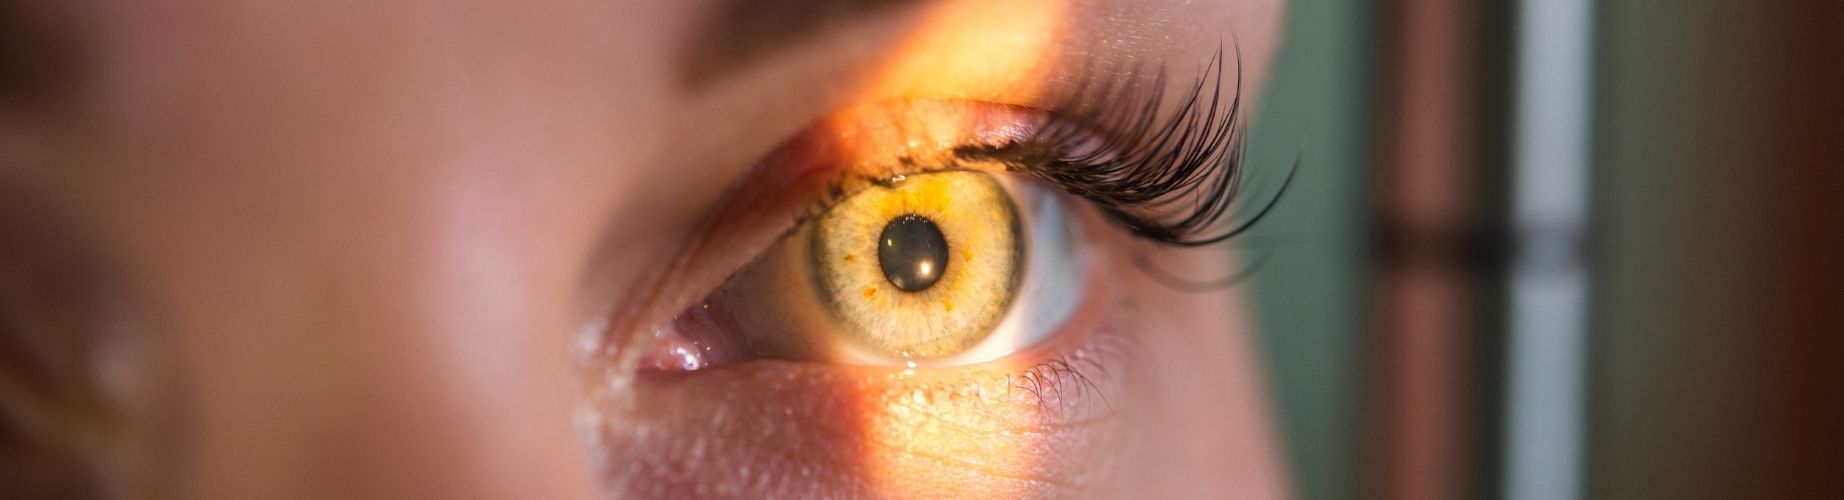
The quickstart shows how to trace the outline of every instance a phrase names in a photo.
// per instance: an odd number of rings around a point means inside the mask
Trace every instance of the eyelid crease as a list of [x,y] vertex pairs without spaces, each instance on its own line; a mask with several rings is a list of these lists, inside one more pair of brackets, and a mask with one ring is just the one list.
[[[823,192],[794,215],[794,226],[837,205],[842,200],[876,185],[887,185],[906,176],[961,171],[979,171],[997,173],[1016,173],[1021,170],[1011,162],[963,154],[979,148],[996,148],[1032,140],[1041,126],[1058,121],[1051,110],[1004,103],[951,99],[905,99],[859,105],[837,113],[814,126],[790,143],[791,149],[824,151],[806,160],[818,165],[812,169],[830,177]],[[1096,142],[1073,133],[1061,139],[1070,142]]]

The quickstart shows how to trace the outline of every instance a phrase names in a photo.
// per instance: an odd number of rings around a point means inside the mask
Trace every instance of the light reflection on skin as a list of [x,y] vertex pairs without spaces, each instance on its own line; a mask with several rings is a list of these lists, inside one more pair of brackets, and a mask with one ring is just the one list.
[[[1100,280],[1091,280],[1086,301],[1075,306],[1079,312],[1054,334],[1059,337],[973,369],[946,369],[931,378],[912,368],[884,375],[858,395],[866,411],[859,414],[861,433],[871,441],[864,462],[884,493],[897,497],[925,497],[946,494],[1007,498],[1065,496],[1083,492],[1107,478],[1113,459],[1104,451],[1120,443],[1114,423],[1117,409],[1106,399],[1124,386],[1121,351],[1125,341],[1113,327],[1122,319],[1111,314],[1119,297]],[[1101,249],[1090,248],[1092,259],[1079,265],[1094,266],[1104,259]],[[1094,377],[1076,375],[1074,370],[1095,371]]]
[[885,67],[877,72],[862,94],[871,99],[922,97],[938,99],[980,99],[1002,94],[1029,95],[1045,82],[1043,76],[1055,58],[1055,43],[1064,32],[1064,18],[1070,7],[1069,2],[1058,0],[1019,0],[1002,2],[955,2],[939,6],[921,23],[911,38],[897,45]]
[[[1037,461],[1027,450],[1044,450],[1052,444],[1042,438],[1060,433],[1041,430],[1079,404],[1050,395],[1026,394],[1011,377],[1029,371],[1016,354],[992,366],[988,375],[974,375],[937,385],[912,381],[913,369],[897,373],[860,396],[872,410],[861,414],[859,426],[871,442],[864,461],[881,491],[896,497],[921,497],[951,492],[985,497],[1013,497],[1070,490],[1056,479],[1083,477],[1080,473]],[[941,7],[923,22],[913,38],[900,44],[890,63],[856,101],[874,103],[888,100],[981,98],[1005,103],[991,95],[1032,95],[1050,56],[1067,3],[1048,0],[1028,0],[977,5],[962,2]],[[904,156],[928,158],[962,141],[916,135],[916,129],[963,134],[971,117],[949,112],[913,117],[920,122],[899,127]],[[1074,457],[1089,455],[1070,448],[1050,452]],[[866,142],[845,141],[843,147],[880,147]],[[1058,438],[1083,433],[1065,429]],[[966,492],[970,485],[985,488]],[[1068,447],[1080,439],[1061,443]]]

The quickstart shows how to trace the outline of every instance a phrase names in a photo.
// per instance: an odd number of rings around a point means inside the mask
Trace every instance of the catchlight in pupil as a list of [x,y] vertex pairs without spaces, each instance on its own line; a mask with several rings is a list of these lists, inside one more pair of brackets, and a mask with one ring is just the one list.
[[885,278],[896,288],[905,292],[916,292],[928,289],[936,283],[946,271],[949,256],[946,239],[940,229],[932,220],[914,215],[903,215],[891,221],[882,232],[878,255]]

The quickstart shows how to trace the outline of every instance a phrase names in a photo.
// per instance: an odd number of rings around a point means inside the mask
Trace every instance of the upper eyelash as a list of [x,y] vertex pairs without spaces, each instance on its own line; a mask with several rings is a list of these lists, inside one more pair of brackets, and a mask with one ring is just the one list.
[[[1220,48],[1185,94],[1177,110],[1164,120],[1159,118],[1165,95],[1166,74],[1157,72],[1149,85],[1133,85],[1133,70],[1095,86],[1079,88],[1061,105],[1052,107],[1032,137],[1000,145],[968,145],[954,150],[959,158],[999,161],[1013,170],[1059,186],[1071,194],[1091,201],[1111,219],[1141,238],[1173,246],[1203,246],[1219,243],[1244,233],[1271,210],[1294,178],[1291,170],[1277,193],[1246,221],[1212,235],[1209,230],[1225,216],[1238,197],[1244,181],[1240,87],[1242,76],[1239,58],[1235,68],[1235,93],[1226,100],[1222,97],[1223,54]],[[1095,130],[1106,130],[1095,147],[1079,147],[1086,142],[1095,142]]]

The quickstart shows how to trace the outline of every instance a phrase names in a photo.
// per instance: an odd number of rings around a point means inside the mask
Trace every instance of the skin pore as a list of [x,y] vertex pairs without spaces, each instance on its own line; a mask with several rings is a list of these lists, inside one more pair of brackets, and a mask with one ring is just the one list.
[[[0,239],[50,226],[67,235],[21,245],[57,245],[68,266],[0,269],[56,282],[65,268],[85,270],[86,295],[56,313],[95,318],[97,385],[111,416],[93,432],[104,493],[195,498],[595,498],[602,489],[629,496],[1100,496],[1281,498],[1285,493],[1238,289],[1193,293],[1165,286],[1128,263],[1134,254],[1187,276],[1230,276],[1236,265],[1219,250],[1172,250],[1134,239],[1084,206],[1071,211],[1098,248],[1096,296],[1071,333],[1036,350],[1106,355],[1103,373],[1087,373],[1103,404],[1079,396],[953,401],[955,390],[1007,390],[1036,363],[919,370],[909,379],[875,367],[771,359],[660,378],[635,373],[647,338],[766,251],[827,191],[826,177],[777,155],[802,142],[878,136],[867,125],[897,102],[925,99],[1043,107],[1096,75],[1164,69],[1174,90],[1191,85],[1219,50],[1242,72],[1220,90],[1253,102],[1274,46],[1279,0],[799,1],[820,19],[792,23],[765,2],[250,2],[102,1],[44,8],[78,84],[43,108],[0,107],[0,191],[34,218],[0,228]],[[860,161],[908,144],[892,138],[839,140],[834,152]],[[979,111],[958,111],[928,123],[973,123]]]

